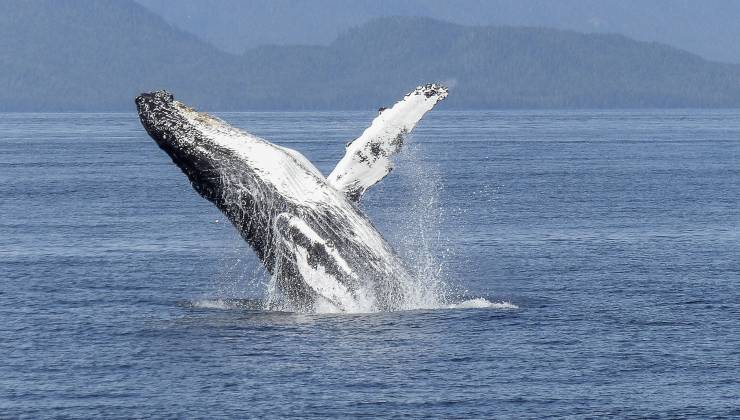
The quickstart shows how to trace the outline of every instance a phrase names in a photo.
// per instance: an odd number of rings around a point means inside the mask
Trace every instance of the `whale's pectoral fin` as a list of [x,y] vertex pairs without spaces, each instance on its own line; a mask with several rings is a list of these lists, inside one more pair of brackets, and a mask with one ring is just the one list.
[[281,213],[275,218],[274,227],[279,245],[283,252],[283,261],[291,263],[290,270],[294,277],[291,281],[303,282],[300,287],[307,287],[319,296],[340,310],[345,311],[358,309],[358,300],[356,295],[357,283],[358,278],[351,268],[330,242],[323,238],[302,219],[290,213]]
[[448,92],[446,87],[434,83],[418,87],[389,109],[381,109],[380,113],[373,121],[370,127],[366,129],[360,137],[348,144],[346,154],[327,178],[330,185],[343,192],[354,201],[358,201],[367,189],[385,177],[392,169],[391,157],[399,152],[406,137],[426,113],[447,96]]

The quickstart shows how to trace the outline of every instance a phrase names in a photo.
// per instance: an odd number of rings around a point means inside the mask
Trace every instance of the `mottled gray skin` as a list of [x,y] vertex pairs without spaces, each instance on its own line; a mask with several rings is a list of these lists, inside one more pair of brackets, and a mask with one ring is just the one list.
[[[234,225],[242,236],[253,248],[269,272],[275,275],[280,292],[292,305],[302,309],[310,309],[319,295],[302,280],[296,264],[296,257],[287,242],[300,245],[309,251],[308,263],[313,267],[320,266],[354,293],[366,284],[374,295],[376,310],[397,310],[403,301],[401,282],[408,274],[399,259],[375,231],[383,245],[382,249],[372,249],[357,239],[351,221],[330,206],[304,206],[281,196],[277,189],[257,176],[251,168],[229,150],[213,146],[205,134],[189,123],[178,108],[183,106],[164,90],[140,95],[135,99],[141,121],[147,132],[187,176],[195,190],[218,207]],[[298,217],[330,244],[332,252],[338,252],[360,279],[349,277],[341,270],[324,245],[315,243],[298,229],[292,228],[288,223],[291,217]],[[351,200],[345,199],[346,209],[370,223]],[[205,119],[221,122],[206,114],[200,114]],[[207,148],[208,154],[201,153],[198,148]]]

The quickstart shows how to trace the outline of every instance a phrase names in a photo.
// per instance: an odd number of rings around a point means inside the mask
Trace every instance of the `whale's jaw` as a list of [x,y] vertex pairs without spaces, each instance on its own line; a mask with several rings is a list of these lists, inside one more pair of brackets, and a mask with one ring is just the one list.
[[164,90],[140,95],[135,100],[142,125],[160,148],[166,152],[177,166],[187,175],[193,187],[203,196],[218,205],[217,201],[222,201],[226,187],[219,173],[222,167],[229,165],[235,160],[232,154],[227,150],[216,147],[210,139],[198,134],[185,116],[186,107],[174,99],[173,95]]

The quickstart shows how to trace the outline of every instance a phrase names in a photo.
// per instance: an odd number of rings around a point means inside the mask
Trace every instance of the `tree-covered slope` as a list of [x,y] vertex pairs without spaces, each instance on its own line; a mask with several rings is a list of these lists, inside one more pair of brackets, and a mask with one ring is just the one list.
[[443,81],[453,86],[453,92],[445,106],[466,108],[547,107],[728,107],[740,105],[740,66],[709,62],[695,55],[660,44],[639,42],[617,35],[589,34],[539,28],[505,27],[466,27],[423,18],[382,18],[347,31],[328,47],[264,47],[248,50],[244,56],[244,63],[254,63],[245,72],[251,81],[249,99],[254,107],[274,99],[273,93],[290,85],[292,106],[315,104],[319,106],[352,107],[392,100],[397,93],[426,80]]
[[138,91],[167,87],[196,101],[212,98],[232,90],[242,82],[235,77],[236,64],[234,57],[216,50],[193,36],[169,26],[159,17],[134,2],[111,0],[82,1],[78,0],[30,0],[26,1],[0,0],[0,86],[0,110],[115,110],[132,109],[132,98]]

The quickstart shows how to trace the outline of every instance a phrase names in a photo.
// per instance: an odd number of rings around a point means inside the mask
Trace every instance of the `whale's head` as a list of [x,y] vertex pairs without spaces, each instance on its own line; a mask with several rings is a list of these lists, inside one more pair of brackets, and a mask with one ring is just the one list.
[[[217,201],[222,200],[225,192],[224,177],[227,173],[226,167],[234,164],[233,153],[219,145],[214,136],[209,135],[203,128],[209,123],[203,115],[175,100],[172,94],[163,90],[154,92],[141,94],[135,100],[142,125],[159,146],[170,156],[175,164],[187,175],[193,186],[201,195],[217,204]],[[249,171],[249,167],[238,167],[240,172]],[[217,119],[210,117],[217,123]]]
[[[220,119],[193,109],[174,99],[172,94],[165,90],[142,94],[135,99],[141,121],[146,130],[157,143],[188,176],[197,191],[212,201],[223,195],[236,192],[260,196],[259,201],[263,202],[273,196],[296,202],[312,201],[312,193],[320,190],[325,181],[323,175],[304,157],[297,151],[278,146],[258,137],[235,128]],[[238,188],[233,187],[234,182],[239,183]]]
[[334,191],[323,187],[324,178],[315,167],[296,151],[278,146],[260,138],[235,128],[220,119],[193,109],[174,99],[173,95],[164,90],[142,94],[135,99],[140,119],[146,131],[188,177],[195,190],[222,210],[242,234],[260,252],[265,246],[262,242],[269,240],[269,231],[277,214],[288,211],[299,205],[323,200]]

